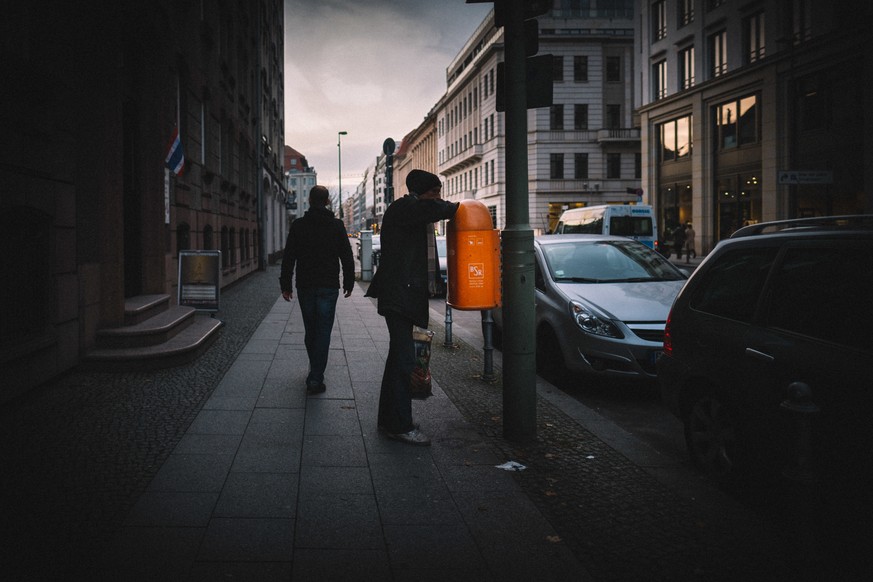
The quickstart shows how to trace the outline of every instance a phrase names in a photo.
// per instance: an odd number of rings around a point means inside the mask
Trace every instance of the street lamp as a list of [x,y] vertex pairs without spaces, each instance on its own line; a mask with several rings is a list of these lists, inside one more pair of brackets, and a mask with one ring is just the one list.
[[343,220],[342,197],[341,174],[341,135],[347,135],[348,131],[338,131],[338,175],[339,197],[339,218]]

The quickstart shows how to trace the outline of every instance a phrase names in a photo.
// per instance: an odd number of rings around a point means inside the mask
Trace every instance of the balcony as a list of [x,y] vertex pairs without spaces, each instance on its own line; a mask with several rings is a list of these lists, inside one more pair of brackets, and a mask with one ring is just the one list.
[[460,152],[443,163],[439,165],[439,172],[444,175],[460,171],[477,163],[482,159],[483,153],[483,148],[482,144],[475,144]]
[[609,129],[601,129],[597,130],[597,141],[601,144],[630,143],[639,143],[641,138],[640,133],[640,128],[613,128]]

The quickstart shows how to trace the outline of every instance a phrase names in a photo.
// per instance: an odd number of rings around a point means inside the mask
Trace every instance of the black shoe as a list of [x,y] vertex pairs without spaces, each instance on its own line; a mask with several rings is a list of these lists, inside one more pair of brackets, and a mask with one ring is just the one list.
[[311,395],[323,393],[326,391],[326,384],[322,383],[317,386],[307,386],[307,394]]

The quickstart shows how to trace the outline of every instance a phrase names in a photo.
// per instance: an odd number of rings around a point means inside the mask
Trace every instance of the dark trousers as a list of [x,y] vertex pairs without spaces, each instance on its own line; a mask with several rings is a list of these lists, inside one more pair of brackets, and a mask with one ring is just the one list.
[[327,288],[298,288],[297,293],[305,330],[305,345],[309,359],[310,370],[306,380],[307,387],[317,387],[324,382],[324,376],[329,354],[331,336],[339,290]]
[[387,432],[396,434],[408,432],[413,429],[413,425],[409,385],[415,362],[415,350],[412,336],[413,324],[410,320],[396,314],[386,314],[385,318],[389,333],[389,352],[385,365],[381,386],[378,414],[378,425],[385,428]]

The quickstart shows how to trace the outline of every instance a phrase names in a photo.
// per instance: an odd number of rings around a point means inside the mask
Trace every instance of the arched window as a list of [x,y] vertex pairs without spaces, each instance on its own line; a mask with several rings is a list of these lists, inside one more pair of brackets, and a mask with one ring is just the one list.
[[221,245],[222,263],[222,267],[225,268],[229,265],[230,254],[229,231],[227,227],[223,226],[221,230]]
[[191,248],[190,243],[190,226],[186,223],[180,223],[177,227],[176,235],[177,249],[177,254],[182,251],[188,250]]

